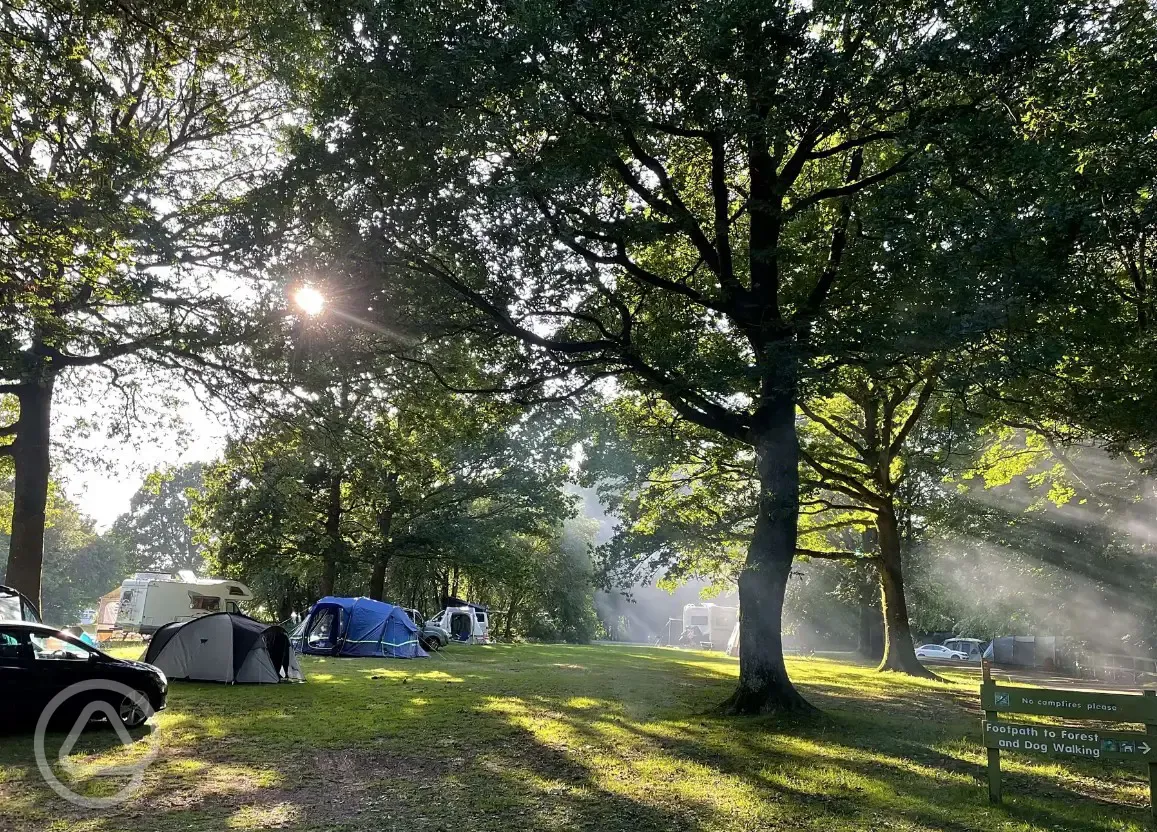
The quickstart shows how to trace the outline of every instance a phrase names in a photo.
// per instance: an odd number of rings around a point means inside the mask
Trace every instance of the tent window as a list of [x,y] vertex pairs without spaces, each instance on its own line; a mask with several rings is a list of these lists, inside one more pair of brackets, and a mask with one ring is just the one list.
[[476,611],[476,617],[479,622],[486,622],[486,613],[482,611]]
[[191,595],[191,601],[190,608],[194,610],[202,610],[212,612],[220,611],[221,598],[214,596]]
[[328,649],[335,646],[340,632],[340,621],[338,611],[332,608],[328,608],[313,616],[306,634],[306,642],[311,648]]

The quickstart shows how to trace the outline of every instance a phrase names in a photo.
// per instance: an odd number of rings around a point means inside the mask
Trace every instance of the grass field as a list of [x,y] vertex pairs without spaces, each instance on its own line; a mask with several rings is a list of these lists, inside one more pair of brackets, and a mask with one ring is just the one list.
[[[111,810],[81,810],[59,799],[42,783],[32,758],[30,737],[0,737],[0,829],[68,832],[289,829],[430,832],[437,830],[608,830],[615,832],[782,829],[801,830],[1123,830],[1149,828],[1145,771],[1139,766],[1005,756],[1005,805],[987,804],[975,682],[958,677],[946,684],[910,680],[831,660],[792,660],[791,675],[827,716],[801,724],[766,718],[726,719],[709,712],[730,691],[738,664],[717,654],[634,647],[523,646],[464,647],[422,662],[306,659],[307,685],[241,688],[175,682],[168,709],[155,719],[160,752],[137,796]],[[117,758],[111,730],[87,731],[73,754],[82,771]],[[122,784],[103,778],[84,782],[89,795],[115,791]]]

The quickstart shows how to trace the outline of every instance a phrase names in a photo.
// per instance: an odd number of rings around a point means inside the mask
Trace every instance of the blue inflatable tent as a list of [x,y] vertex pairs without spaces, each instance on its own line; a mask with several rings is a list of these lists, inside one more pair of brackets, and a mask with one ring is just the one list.
[[428,656],[418,642],[418,628],[402,608],[386,603],[365,598],[347,598],[327,596],[314,604],[309,613],[294,634],[293,642],[296,649],[303,654],[349,657],[419,658]]

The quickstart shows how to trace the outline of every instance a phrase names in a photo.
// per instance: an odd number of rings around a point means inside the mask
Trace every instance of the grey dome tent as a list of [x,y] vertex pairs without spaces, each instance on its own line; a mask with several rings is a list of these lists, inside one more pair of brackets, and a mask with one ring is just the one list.
[[260,622],[241,614],[222,612],[164,625],[154,634],[143,660],[157,667],[171,679],[177,679],[234,683],[277,683],[281,681],[300,681],[304,679],[286,631],[281,627]]

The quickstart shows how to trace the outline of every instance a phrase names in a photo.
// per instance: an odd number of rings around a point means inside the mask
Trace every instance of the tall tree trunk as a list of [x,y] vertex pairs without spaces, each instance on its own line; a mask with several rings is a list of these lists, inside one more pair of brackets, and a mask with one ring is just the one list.
[[453,564],[453,574],[452,587],[450,593],[451,596],[457,598],[459,591],[459,584],[460,572],[458,564]]
[[878,670],[896,671],[925,678],[939,678],[920,663],[916,656],[911,633],[904,589],[898,524],[893,507],[888,505],[877,512],[877,527],[880,548],[879,571],[885,635],[884,655]]
[[291,596],[289,592],[283,592],[279,600],[278,613],[278,622],[285,622],[291,619],[293,612],[293,605]]
[[50,426],[54,377],[46,374],[45,379],[24,384],[17,393],[20,411],[16,438],[10,449],[15,473],[10,545],[4,581],[41,606],[41,584],[46,508],[50,471]]
[[506,615],[506,619],[504,623],[503,634],[503,640],[507,642],[511,641],[513,623],[518,601],[518,593],[512,592]]
[[335,590],[337,575],[337,562],[335,558],[328,555],[324,559],[322,576],[319,586],[319,597],[324,597],[333,595]]
[[797,543],[798,511],[798,440],[795,423],[795,378],[784,379],[766,379],[762,405],[756,414],[752,431],[760,483],[760,503],[752,539],[738,583],[743,622],[740,631],[740,674],[738,688],[723,706],[726,712],[734,714],[755,714],[776,711],[809,711],[814,709],[797,691],[788,677],[783,656],[781,623],[784,598]]
[[334,594],[338,571],[338,563],[342,553],[343,543],[341,524],[343,510],[341,499],[342,477],[340,473],[331,473],[326,496],[326,512],[325,529],[327,540],[320,591],[322,597]]
[[386,571],[391,555],[388,544],[381,544],[375,558],[371,575],[368,593],[370,599],[380,601],[384,600]]
[[392,554],[391,537],[394,512],[394,506],[392,500],[378,513],[377,522],[379,539],[369,586],[369,598],[380,601],[384,599],[385,580],[386,570]]
[[879,608],[880,595],[879,588],[880,583],[878,578],[872,574],[873,567],[869,564],[862,564],[858,567],[859,573],[859,635],[858,652],[866,659],[880,661],[883,655],[882,644],[879,636],[880,632],[881,612]]
[[440,573],[441,589],[442,605],[448,605],[450,596],[449,569],[446,570]]

